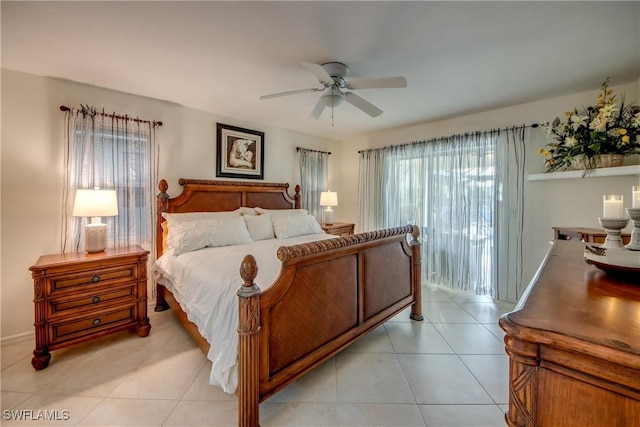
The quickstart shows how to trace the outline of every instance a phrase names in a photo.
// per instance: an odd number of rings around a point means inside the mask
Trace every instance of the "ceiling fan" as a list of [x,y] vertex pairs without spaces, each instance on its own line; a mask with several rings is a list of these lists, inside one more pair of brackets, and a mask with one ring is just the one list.
[[302,66],[313,73],[318,79],[323,88],[314,88],[294,90],[261,96],[261,100],[303,93],[329,91],[320,97],[308,118],[317,120],[327,106],[332,109],[346,101],[372,117],[376,117],[382,114],[382,110],[354,93],[343,90],[395,88],[405,88],[407,84],[404,77],[364,78],[348,79],[349,69],[345,64],[338,62],[329,62],[322,64],[318,64],[306,62],[301,62]]

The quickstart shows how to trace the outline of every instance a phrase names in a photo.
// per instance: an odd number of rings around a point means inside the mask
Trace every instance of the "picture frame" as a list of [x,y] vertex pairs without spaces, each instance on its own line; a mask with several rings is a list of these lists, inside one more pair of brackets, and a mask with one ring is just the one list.
[[264,177],[264,132],[257,131],[238,127],[225,124],[217,123],[217,129],[216,158],[217,164],[216,177],[222,177],[252,179],[262,180]]

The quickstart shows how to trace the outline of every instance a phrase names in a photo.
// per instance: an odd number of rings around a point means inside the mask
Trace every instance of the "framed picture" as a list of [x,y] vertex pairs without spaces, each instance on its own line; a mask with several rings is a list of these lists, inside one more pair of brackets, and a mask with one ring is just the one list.
[[217,123],[217,148],[216,152],[217,158],[217,177],[223,177],[257,179],[263,179],[264,175],[264,133],[260,132],[228,125]]

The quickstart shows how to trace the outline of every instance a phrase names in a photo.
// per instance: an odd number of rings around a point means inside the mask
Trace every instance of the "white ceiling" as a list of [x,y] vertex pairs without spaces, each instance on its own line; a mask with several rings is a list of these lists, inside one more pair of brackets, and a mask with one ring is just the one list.
[[[640,2],[471,2],[379,1],[247,2],[1,2],[1,67],[46,76],[52,76],[159,99],[230,117],[336,139],[447,118],[596,88],[609,75],[613,85],[636,81],[640,75]],[[346,103],[335,109],[333,126],[328,108],[317,122],[307,119],[320,94],[308,93],[267,100],[257,99],[265,94],[320,86],[316,77],[300,65],[301,61],[320,63],[336,60],[348,64],[352,77],[405,76],[409,86],[404,89],[359,90],[355,92],[385,112],[374,119]]]

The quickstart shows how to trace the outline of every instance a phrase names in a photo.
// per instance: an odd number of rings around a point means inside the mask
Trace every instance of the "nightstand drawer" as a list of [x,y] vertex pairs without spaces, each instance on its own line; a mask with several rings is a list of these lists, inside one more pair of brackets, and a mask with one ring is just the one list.
[[88,294],[68,296],[64,298],[52,298],[49,305],[50,309],[49,316],[53,318],[73,314],[84,309],[94,310],[98,310],[107,305],[120,303],[120,305],[128,300],[133,300],[137,299],[137,284],[132,284],[127,286],[116,289],[111,288],[105,289],[96,289],[96,292]]
[[51,277],[48,282],[48,294],[52,296],[69,291],[72,292],[77,291],[79,287],[87,287],[87,290],[115,284],[135,280],[138,276],[138,264],[128,265],[106,268],[88,270],[83,272],[75,272],[71,274],[56,276]]
[[84,336],[85,335],[94,334],[102,330],[109,330],[121,325],[134,323],[136,318],[136,305],[132,304],[128,307],[119,307],[115,310],[92,314],[82,318],[64,322],[50,322],[51,334],[51,344],[54,345],[60,342]]

